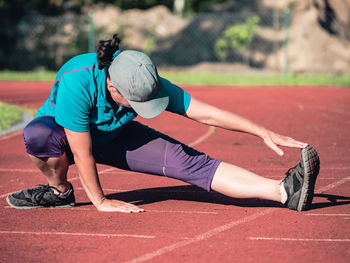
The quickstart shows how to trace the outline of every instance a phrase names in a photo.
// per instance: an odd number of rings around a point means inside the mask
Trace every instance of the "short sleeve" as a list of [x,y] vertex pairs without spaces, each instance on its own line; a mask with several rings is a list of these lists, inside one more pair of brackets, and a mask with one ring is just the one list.
[[55,119],[58,124],[67,129],[78,132],[85,132],[89,130],[89,116],[91,108],[91,101],[90,97],[88,93],[84,88],[83,84],[73,80],[68,77],[70,76],[64,76],[60,81],[57,93],[55,115]]
[[163,85],[166,89],[169,95],[169,103],[167,108],[165,109],[168,111],[182,115],[184,115],[186,112],[189,106],[191,98],[190,94],[181,88],[176,85],[173,84],[169,81],[163,78],[159,77],[160,83],[160,85]]

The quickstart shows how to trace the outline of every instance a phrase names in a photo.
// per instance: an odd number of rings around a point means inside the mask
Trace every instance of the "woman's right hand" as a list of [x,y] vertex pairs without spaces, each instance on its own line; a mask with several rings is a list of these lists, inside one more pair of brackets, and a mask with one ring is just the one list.
[[107,212],[114,212],[133,213],[144,212],[145,210],[135,205],[125,202],[117,200],[105,199],[98,205],[96,205],[96,209],[97,207],[98,211]]

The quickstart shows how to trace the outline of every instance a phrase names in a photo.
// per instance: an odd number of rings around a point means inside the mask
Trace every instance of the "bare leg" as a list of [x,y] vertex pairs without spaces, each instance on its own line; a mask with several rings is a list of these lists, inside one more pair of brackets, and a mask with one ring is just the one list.
[[56,187],[59,191],[63,193],[67,191],[69,187],[67,180],[67,174],[69,166],[69,162],[68,161],[65,152],[62,156],[58,157],[49,157],[51,158],[43,157],[36,157],[32,155],[29,155],[30,158],[34,163],[46,177],[50,186]]
[[249,171],[239,167],[226,163],[222,162],[219,166],[215,174],[211,185],[211,189],[228,196],[236,198],[257,198],[276,201],[281,202],[280,185],[279,187],[280,180],[274,180],[262,177]]

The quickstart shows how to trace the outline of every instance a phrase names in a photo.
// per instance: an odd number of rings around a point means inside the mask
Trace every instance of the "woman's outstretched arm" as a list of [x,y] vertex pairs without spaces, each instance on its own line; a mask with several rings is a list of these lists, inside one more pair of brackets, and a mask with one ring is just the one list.
[[307,146],[307,144],[302,142],[297,141],[292,138],[285,136],[279,134],[269,130],[258,124],[244,117],[232,112],[225,110],[219,108],[201,101],[193,97],[192,96],[190,104],[186,112],[185,116],[196,121],[212,126],[214,126],[230,130],[248,133],[259,137],[263,139],[266,145],[276,152],[276,153],[283,156],[283,151],[277,146],[285,146],[292,147],[303,148]]

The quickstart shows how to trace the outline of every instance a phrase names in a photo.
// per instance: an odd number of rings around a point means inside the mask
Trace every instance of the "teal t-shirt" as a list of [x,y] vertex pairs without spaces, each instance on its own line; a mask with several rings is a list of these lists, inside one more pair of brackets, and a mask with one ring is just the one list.
[[[38,111],[36,117],[47,116],[53,116],[58,124],[67,129],[78,132],[85,132],[90,131],[92,139],[93,145],[103,145],[111,141],[117,137],[124,125],[135,118],[137,114],[133,109],[120,106],[116,113],[106,98],[106,69],[98,69],[97,53],[89,53],[74,57],[62,66],[58,73],[49,97]],[[169,95],[169,104],[166,110],[175,113],[184,115],[190,103],[191,96],[182,89],[165,79],[160,77],[158,82],[166,88]]]

